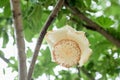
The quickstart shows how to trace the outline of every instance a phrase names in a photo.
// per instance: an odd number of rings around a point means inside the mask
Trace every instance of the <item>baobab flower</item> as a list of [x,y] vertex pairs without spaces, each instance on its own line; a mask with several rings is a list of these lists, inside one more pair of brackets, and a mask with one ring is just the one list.
[[71,66],[79,64],[79,66],[82,66],[88,59],[91,54],[92,50],[89,47],[90,44],[89,43],[88,39],[86,37],[84,32],[82,31],[77,31],[71,27],[67,25],[65,26],[64,27],[57,30],[47,32],[46,37],[45,35],[46,40],[49,45],[49,46],[51,53],[52,61],[56,62],[61,65],[65,67],[71,67]]

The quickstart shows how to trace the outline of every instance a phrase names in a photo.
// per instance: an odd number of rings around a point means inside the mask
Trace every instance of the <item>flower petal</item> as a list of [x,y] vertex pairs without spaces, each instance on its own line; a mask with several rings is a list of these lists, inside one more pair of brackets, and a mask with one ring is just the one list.
[[[66,67],[71,67],[69,66],[75,65],[79,63],[80,66],[82,66],[88,59],[91,54],[92,50],[89,47],[89,42],[85,35],[85,32],[81,31],[77,31],[71,27],[67,25],[66,26],[58,30],[53,31],[49,31],[46,35],[45,37],[47,41],[47,42],[49,45],[51,53],[52,61],[54,61]],[[75,45],[77,45],[77,49],[76,47]],[[76,56],[77,54],[77,58]],[[66,55],[67,54],[69,55]]]

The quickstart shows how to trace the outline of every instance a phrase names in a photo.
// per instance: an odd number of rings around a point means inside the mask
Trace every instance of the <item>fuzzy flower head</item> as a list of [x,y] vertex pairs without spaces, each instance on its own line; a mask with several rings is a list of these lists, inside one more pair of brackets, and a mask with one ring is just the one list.
[[56,62],[61,65],[65,67],[71,67],[71,66],[79,64],[79,66],[82,66],[88,59],[91,54],[92,51],[89,47],[89,42],[85,35],[86,34],[82,31],[77,31],[71,27],[67,25],[62,28],[57,30],[47,32],[46,37],[45,35],[46,40],[49,45],[49,46],[51,53],[52,61]]

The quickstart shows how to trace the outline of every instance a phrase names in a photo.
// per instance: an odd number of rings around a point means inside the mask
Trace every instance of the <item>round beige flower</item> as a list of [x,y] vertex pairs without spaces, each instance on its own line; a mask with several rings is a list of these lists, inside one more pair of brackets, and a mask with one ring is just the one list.
[[71,66],[79,64],[79,66],[82,66],[88,59],[91,54],[92,50],[89,47],[89,43],[87,38],[86,37],[84,32],[82,31],[77,31],[71,27],[67,25],[62,28],[57,30],[51,31],[48,32],[45,37],[47,42],[49,45],[49,46],[51,53],[52,61],[56,62],[61,65],[65,67],[71,67]]

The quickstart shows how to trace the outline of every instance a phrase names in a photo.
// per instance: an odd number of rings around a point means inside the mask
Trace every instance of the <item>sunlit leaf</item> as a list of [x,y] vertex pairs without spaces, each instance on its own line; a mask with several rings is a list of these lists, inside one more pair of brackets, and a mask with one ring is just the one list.
[[66,15],[63,15],[61,19],[57,20],[56,21],[56,26],[59,27],[64,27],[62,26],[66,25],[67,21],[67,19]]
[[109,28],[110,26],[114,24],[114,21],[107,17],[101,16],[97,18],[96,21],[99,25],[105,28]]
[[5,7],[4,8],[4,16],[6,17],[10,17],[11,15],[10,3],[7,3]]
[[[44,73],[50,75],[48,74],[54,75],[53,68],[57,65],[55,63],[51,62],[51,57],[50,52],[48,47],[47,46],[46,50],[41,50],[41,53],[42,55],[38,57],[38,64],[37,64],[35,69],[34,72],[34,77],[36,78]],[[38,70],[41,70],[39,73]]]
[[0,56],[4,56],[4,52],[0,50]]
[[12,72],[17,71],[18,71],[18,61],[14,58],[16,57],[10,57],[9,61],[10,59],[10,63],[8,63],[8,67],[12,67]]
[[33,57],[32,56],[33,52],[32,51],[28,46],[27,54],[27,58]]
[[1,2],[0,7],[2,7],[6,6],[6,3],[10,2],[7,0],[0,0],[0,4]]

